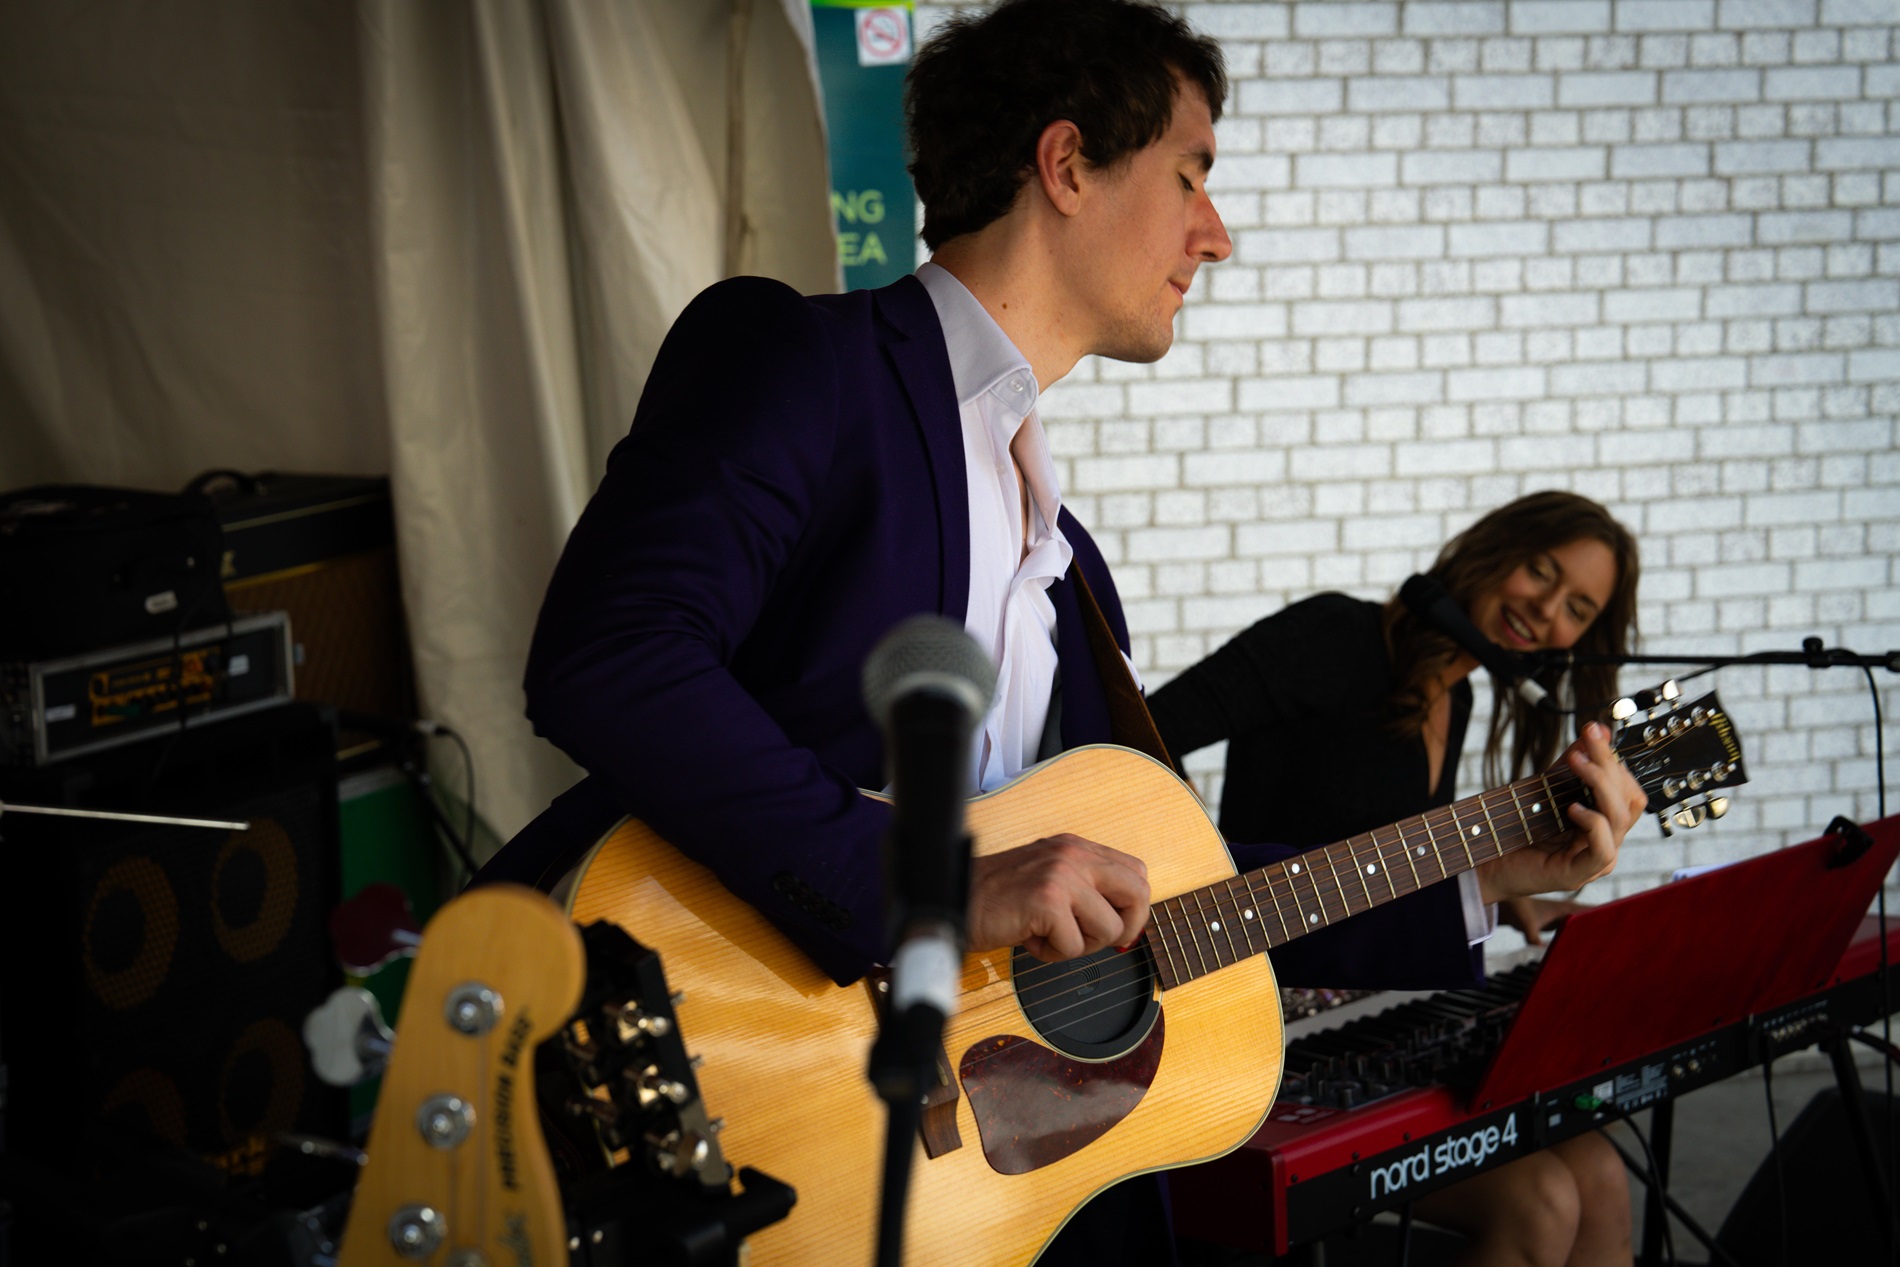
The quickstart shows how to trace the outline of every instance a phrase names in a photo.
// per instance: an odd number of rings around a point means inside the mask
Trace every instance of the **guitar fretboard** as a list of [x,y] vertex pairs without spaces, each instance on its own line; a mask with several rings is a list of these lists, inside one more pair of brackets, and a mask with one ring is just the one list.
[[1538,775],[1458,801],[1397,824],[1384,827],[1153,904],[1148,940],[1162,989],[1174,987],[1463,872],[1520,847],[1556,839],[1571,828],[1565,807],[1583,797],[1582,782],[1561,764]]

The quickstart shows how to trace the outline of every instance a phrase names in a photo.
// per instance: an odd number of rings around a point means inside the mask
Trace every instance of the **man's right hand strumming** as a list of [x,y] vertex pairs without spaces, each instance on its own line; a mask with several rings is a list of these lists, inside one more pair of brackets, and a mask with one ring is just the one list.
[[979,951],[1021,945],[1044,962],[1055,962],[1109,947],[1131,945],[1147,924],[1151,900],[1146,867],[1141,859],[1071,834],[1062,834],[973,860],[967,938],[969,949]]

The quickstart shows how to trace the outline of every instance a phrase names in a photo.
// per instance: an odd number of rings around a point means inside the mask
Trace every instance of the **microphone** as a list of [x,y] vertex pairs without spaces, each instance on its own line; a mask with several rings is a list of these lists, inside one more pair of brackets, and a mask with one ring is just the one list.
[[885,854],[893,931],[899,943],[892,965],[892,1009],[895,1016],[920,1003],[936,1008],[939,1021],[954,1012],[969,891],[970,841],[964,830],[964,803],[971,790],[971,739],[990,708],[997,674],[987,655],[961,626],[940,616],[922,615],[900,622],[873,650],[863,667],[864,704],[886,733],[892,809]]
[[1483,635],[1473,624],[1463,609],[1437,579],[1420,573],[1411,577],[1400,587],[1399,596],[1404,605],[1429,628],[1446,636],[1479,661],[1501,687],[1512,687],[1530,705],[1554,712],[1546,690],[1525,674],[1518,658]]
[[923,1116],[923,1101],[938,1085],[944,1023],[956,1011],[970,882],[971,842],[964,828],[964,803],[972,781],[972,735],[988,712],[995,690],[995,667],[965,629],[942,617],[924,614],[899,623],[869,654],[862,674],[866,708],[885,730],[892,808],[884,855],[890,920],[898,944],[890,965],[888,1000],[869,1059],[868,1078],[887,1107],[885,1156],[880,1190],[876,1264],[897,1267],[902,1261],[903,1229],[913,1151]]

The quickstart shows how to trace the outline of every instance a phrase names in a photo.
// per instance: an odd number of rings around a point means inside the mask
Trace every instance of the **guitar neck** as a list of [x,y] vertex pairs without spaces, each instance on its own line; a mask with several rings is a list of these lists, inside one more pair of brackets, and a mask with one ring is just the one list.
[[1554,840],[1571,830],[1565,809],[1585,796],[1581,780],[1561,764],[1537,775],[1222,881],[1154,903],[1147,939],[1163,989],[1174,987],[1463,872],[1522,847]]

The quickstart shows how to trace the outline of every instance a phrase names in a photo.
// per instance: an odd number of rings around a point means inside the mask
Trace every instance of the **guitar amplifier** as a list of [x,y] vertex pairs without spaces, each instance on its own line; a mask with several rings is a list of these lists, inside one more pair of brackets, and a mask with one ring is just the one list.
[[56,659],[0,661],[0,766],[40,766],[288,702],[294,692],[289,620],[282,611],[249,615],[171,637]]
[[69,656],[171,636],[225,620],[229,613],[214,567],[222,548],[222,534],[210,501],[198,493],[167,494],[144,490],[80,485],[43,485],[0,494],[0,655],[0,660],[34,660]]
[[224,551],[219,572],[230,607],[236,612],[285,611],[295,632],[296,698],[331,705],[339,710],[406,721],[416,715],[409,646],[403,615],[390,485],[385,477],[213,471],[197,477],[191,486],[209,496],[222,526]]

